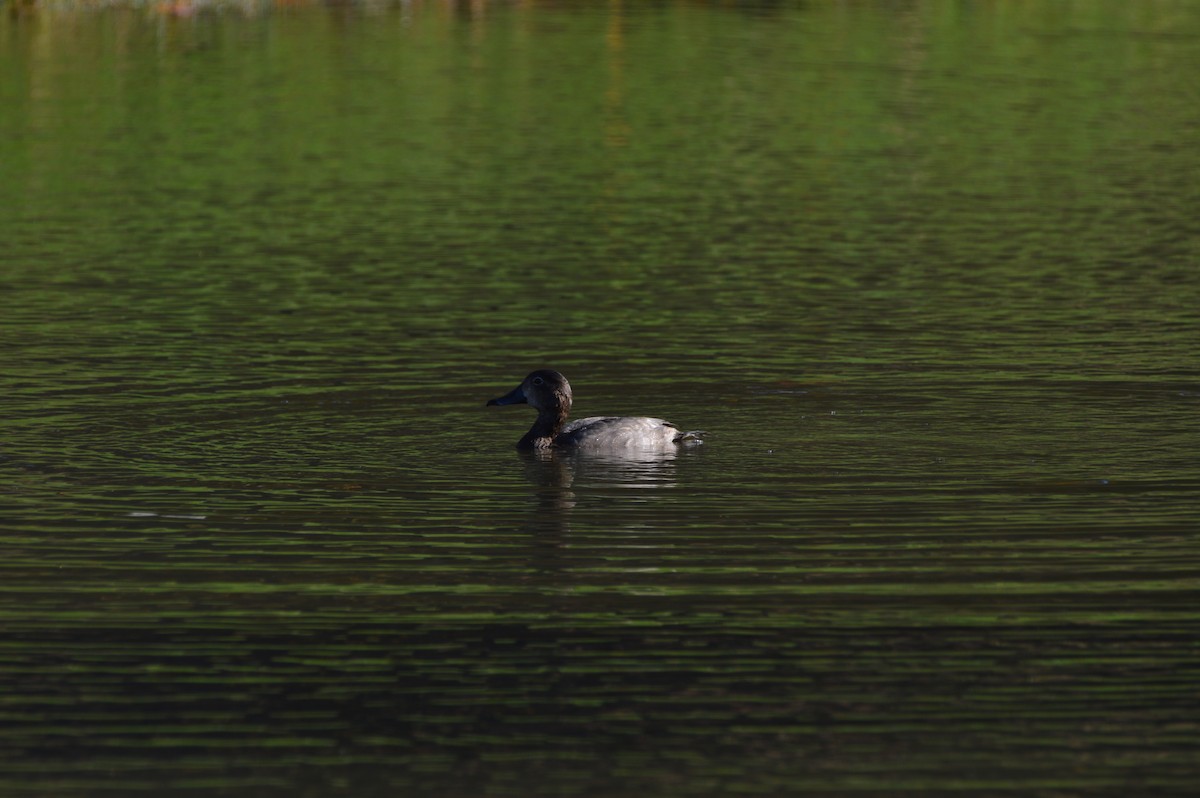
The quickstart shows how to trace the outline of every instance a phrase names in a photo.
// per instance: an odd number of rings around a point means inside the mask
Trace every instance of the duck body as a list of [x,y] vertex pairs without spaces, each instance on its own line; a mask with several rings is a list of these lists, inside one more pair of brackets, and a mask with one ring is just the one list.
[[595,447],[599,448],[660,446],[673,445],[681,434],[678,428],[663,419],[648,417],[627,417],[608,416],[584,418],[567,423],[556,438],[555,445],[571,447]]
[[567,422],[573,398],[570,384],[563,375],[556,371],[546,369],[531,372],[518,387],[505,396],[487,401],[488,407],[526,403],[538,410],[538,416],[530,430],[518,441],[517,448],[524,451],[558,449],[601,450],[661,450],[674,447],[681,443],[699,442],[698,433],[683,433],[671,423],[660,418],[621,416],[595,416]]

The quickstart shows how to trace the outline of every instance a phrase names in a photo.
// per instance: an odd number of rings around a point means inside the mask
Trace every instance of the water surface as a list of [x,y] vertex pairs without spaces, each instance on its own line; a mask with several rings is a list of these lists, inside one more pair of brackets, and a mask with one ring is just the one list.
[[[1198,343],[1200,13],[1194,3],[802,4],[647,6],[640,4],[86,8],[8,3],[0,20],[0,389],[5,397],[0,459],[0,790],[18,794],[440,795],[1157,794],[1188,791],[1200,774]],[[705,446],[656,459],[522,458],[511,447],[533,419],[526,408],[483,408],[536,366],[558,367],[575,385],[577,414],[648,413],[709,432]]]

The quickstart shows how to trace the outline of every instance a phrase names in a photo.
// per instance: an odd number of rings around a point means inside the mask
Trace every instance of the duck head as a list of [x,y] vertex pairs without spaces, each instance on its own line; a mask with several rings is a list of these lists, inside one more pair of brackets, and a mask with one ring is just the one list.
[[486,406],[501,406],[517,404],[528,404],[538,411],[538,417],[533,426],[517,445],[521,449],[543,449],[553,446],[556,437],[567,419],[572,403],[572,391],[569,383],[563,375],[553,370],[544,369],[531,372],[518,387],[506,395],[488,401]]
[[501,406],[527,403],[541,413],[545,412],[564,413],[569,412],[572,402],[572,392],[570,384],[564,376],[557,371],[545,369],[531,372],[516,388],[504,396],[489,400],[486,406]]

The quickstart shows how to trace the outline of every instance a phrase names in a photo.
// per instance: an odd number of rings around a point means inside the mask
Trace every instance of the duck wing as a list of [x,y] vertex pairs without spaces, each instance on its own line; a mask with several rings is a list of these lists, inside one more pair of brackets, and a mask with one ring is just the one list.
[[606,416],[602,417],[589,417],[572,421],[563,427],[556,441],[559,445],[594,448],[639,448],[660,447],[672,444],[680,434],[679,430],[671,423],[660,418]]

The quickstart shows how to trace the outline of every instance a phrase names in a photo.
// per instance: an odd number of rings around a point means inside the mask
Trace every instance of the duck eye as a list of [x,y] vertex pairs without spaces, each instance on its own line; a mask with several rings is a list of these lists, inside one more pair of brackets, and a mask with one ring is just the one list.
[[539,377],[534,377],[532,381],[532,385],[542,385],[544,382],[543,378]]

